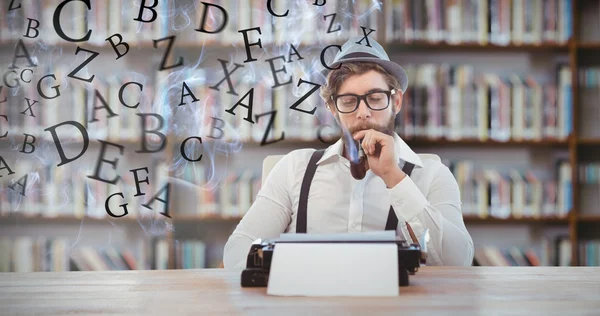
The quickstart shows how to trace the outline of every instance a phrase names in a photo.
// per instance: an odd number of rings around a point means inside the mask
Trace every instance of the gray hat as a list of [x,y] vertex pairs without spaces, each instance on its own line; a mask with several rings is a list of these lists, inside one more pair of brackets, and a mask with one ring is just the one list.
[[350,38],[350,39],[343,44],[340,51],[336,55],[333,63],[328,67],[333,68],[337,68],[341,63],[364,62],[371,62],[379,65],[398,80],[400,88],[403,93],[406,91],[408,84],[408,79],[406,73],[402,67],[396,63],[391,61],[382,46],[376,41],[374,39],[368,38],[368,43],[371,47],[367,46],[367,40],[360,36]]

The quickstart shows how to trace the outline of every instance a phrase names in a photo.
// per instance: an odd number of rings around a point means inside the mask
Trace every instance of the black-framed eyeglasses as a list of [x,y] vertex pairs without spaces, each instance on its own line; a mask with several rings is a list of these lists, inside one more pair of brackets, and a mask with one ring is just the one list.
[[335,105],[339,113],[351,113],[358,109],[361,100],[364,100],[366,104],[371,110],[378,111],[386,109],[390,103],[391,96],[395,94],[397,90],[393,89],[388,91],[381,90],[368,93],[363,95],[349,94],[333,95],[331,98]]

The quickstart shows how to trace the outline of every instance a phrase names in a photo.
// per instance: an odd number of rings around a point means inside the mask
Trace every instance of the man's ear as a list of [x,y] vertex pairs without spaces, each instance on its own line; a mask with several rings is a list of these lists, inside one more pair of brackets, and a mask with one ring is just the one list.
[[336,113],[335,110],[335,109],[331,101],[327,102],[326,101],[326,106],[327,108],[335,118]]
[[402,105],[403,97],[403,93],[399,90],[398,90],[393,99],[394,110],[394,114],[396,115],[400,112]]

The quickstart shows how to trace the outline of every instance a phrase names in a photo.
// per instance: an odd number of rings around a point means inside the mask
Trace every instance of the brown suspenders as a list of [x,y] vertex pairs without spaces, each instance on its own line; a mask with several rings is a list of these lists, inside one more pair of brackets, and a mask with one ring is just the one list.
[[296,233],[306,233],[307,229],[307,207],[308,197],[312,180],[316,171],[318,161],[323,155],[326,150],[322,149],[320,150],[316,150],[312,155],[308,164],[301,186],[298,208],[296,228]]
[[[301,186],[298,208],[296,226],[296,233],[307,233],[307,205],[310,188],[317,167],[317,163],[323,155],[325,150],[321,149],[322,150],[316,150],[312,155],[308,164]],[[396,230],[398,223],[398,219],[391,205],[389,212],[385,228],[385,230]],[[412,171],[414,168],[414,164],[406,162],[402,169],[404,173],[410,176]],[[415,242],[417,242],[416,237],[409,224],[406,222],[411,239]]]
[[[390,210],[389,212],[385,230],[395,230],[398,224],[398,219],[396,215],[392,206],[390,206]],[[414,168],[414,164],[406,162],[402,170],[407,176],[410,176],[412,171]],[[412,236],[410,237],[414,240]]]

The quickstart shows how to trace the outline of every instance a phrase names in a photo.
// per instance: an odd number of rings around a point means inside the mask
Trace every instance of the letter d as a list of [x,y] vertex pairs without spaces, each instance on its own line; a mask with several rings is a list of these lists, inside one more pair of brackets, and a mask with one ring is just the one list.
[[[77,159],[83,155],[86,151],[88,147],[89,143],[89,139],[88,134],[84,126],[79,123],[75,121],[67,121],[60,123],[43,130],[50,132],[57,149],[59,155],[62,161],[56,166],[59,167],[73,161]],[[77,156],[73,158],[67,158],[64,153],[61,143],[56,132],[56,128],[64,125],[70,125],[76,127],[80,132],[83,138],[83,148],[81,152]]]

